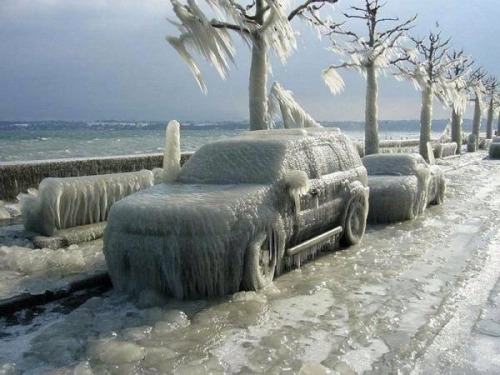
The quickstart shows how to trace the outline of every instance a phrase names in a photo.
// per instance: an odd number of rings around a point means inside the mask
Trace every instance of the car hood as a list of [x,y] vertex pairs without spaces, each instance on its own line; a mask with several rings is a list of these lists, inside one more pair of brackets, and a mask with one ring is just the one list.
[[[258,211],[265,208],[264,201],[269,200],[270,186],[246,184],[241,185],[186,184],[176,183],[168,184],[162,183],[134,194],[123,199],[113,205],[108,222],[108,226],[115,227],[121,231],[149,235],[164,235],[168,232],[187,233],[194,235],[206,235],[228,231],[235,222],[243,220],[257,220]],[[138,220],[129,220],[135,216]]]

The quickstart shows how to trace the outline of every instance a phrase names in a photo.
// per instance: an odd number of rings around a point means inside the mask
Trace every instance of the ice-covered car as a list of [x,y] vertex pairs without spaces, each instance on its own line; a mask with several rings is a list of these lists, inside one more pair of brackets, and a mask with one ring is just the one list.
[[283,130],[255,131],[240,136],[205,144],[183,165],[175,182],[160,184],[123,199],[112,206],[104,236],[104,252],[112,281],[116,289],[134,295],[139,295],[142,291],[151,290],[179,298],[190,298],[223,295],[242,290],[255,290],[264,286],[284,269],[296,266],[319,251],[326,241],[341,241],[347,245],[359,242],[365,231],[368,199],[366,170],[351,140],[339,131],[319,129],[307,130]]
[[428,165],[421,155],[414,153],[399,153],[395,154],[376,154],[366,156],[362,159],[368,173],[368,185],[370,190],[368,223],[383,223],[410,220],[422,213],[430,205],[440,204],[444,201],[446,183],[444,176],[437,166]]

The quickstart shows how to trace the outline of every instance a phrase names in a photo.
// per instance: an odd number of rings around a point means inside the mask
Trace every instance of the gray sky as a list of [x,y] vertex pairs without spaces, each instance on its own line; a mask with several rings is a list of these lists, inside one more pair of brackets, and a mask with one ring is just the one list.
[[[165,19],[172,14],[169,0],[0,0],[0,120],[101,120],[112,119],[135,120],[242,120],[248,118],[247,87],[250,54],[244,45],[237,50],[237,66],[233,67],[229,78],[224,81],[206,64],[197,58],[208,87],[208,95],[202,94],[187,68],[176,53],[165,40],[165,35],[177,35],[176,31]],[[407,19],[418,12],[417,26],[412,31],[413,36],[426,36],[438,21],[443,37],[451,37],[452,49],[465,49],[489,74],[500,78],[500,51],[498,39],[500,35],[500,0],[387,0],[384,15]],[[328,45],[327,39],[319,41],[305,27],[300,27],[299,48],[285,66],[274,60],[270,83],[276,79],[286,88],[292,90],[298,102],[317,120],[362,120],[364,115],[364,80],[354,73],[341,72],[347,87],[343,93],[333,97],[319,76],[322,69],[339,59],[325,49]],[[379,118],[383,120],[400,119],[418,119],[420,111],[420,95],[410,83],[399,82],[391,78],[382,78],[379,85]],[[332,15],[335,19],[348,5],[361,4],[360,0],[342,0]],[[448,118],[449,112],[436,103],[434,107],[434,118]],[[466,117],[472,117],[472,109],[468,108]]]

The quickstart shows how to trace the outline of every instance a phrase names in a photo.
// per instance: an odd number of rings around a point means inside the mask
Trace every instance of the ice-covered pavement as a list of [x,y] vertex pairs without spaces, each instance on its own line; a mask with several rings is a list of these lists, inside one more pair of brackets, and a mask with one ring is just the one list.
[[[0,371],[11,372],[66,374],[119,374],[138,373],[157,374],[236,373],[325,374],[386,373],[419,374],[500,374],[500,160],[484,160],[485,152],[464,155],[444,165],[448,184],[447,199],[443,205],[432,207],[416,220],[395,224],[371,227],[360,245],[325,255],[275,280],[274,285],[257,293],[240,293],[213,301],[186,301],[164,300],[160,296],[143,295],[138,305],[112,292],[91,298],[75,309],[76,302],[54,303],[0,320]],[[2,254],[0,266],[5,271],[5,258]],[[151,302],[159,303],[161,307],[150,307]]]

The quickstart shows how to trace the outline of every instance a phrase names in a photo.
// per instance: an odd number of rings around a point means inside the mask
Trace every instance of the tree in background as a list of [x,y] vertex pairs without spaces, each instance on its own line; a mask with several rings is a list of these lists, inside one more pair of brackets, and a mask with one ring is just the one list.
[[[341,76],[337,73],[337,69],[343,68],[356,70],[366,78],[365,115],[365,155],[378,153],[379,149],[378,118],[378,106],[377,102],[378,92],[378,85],[377,78],[380,71],[384,72],[390,67],[392,63],[400,59],[404,54],[405,50],[401,43],[406,39],[405,35],[412,26],[415,16],[402,23],[398,23],[391,28],[380,31],[380,25],[385,22],[398,22],[399,18],[381,18],[379,12],[384,4],[380,5],[378,0],[365,0],[365,7],[350,6],[352,13],[343,15],[347,20],[358,19],[365,21],[367,26],[367,38],[363,37],[352,31],[343,29],[344,23],[331,25],[328,32],[332,39],[332,45],[331,50],[342,56],[345,60],[339,64],[330,66],[323,71],[322,75],[325,82],[333,94],[339,93],[345,87]],[[339,36],[345,37],[345,42],[341,44],[335,39]]]
[[486,74],[482,68],[478,68],[472,75],[472,79],[474,82],[474,88],[471,90],[474,94],[474,98],[472,100],[474,103],[474,110],[472,128],[472,134],[474,137],[476,145],[477,146],[479,139],[481,120],[483,109],[482,97],[485,91],[484,82]]
[[491,140],[493,133],[493,121],[494,111],[498,104],[498,97],[499,93],[498,91],[499,85],[498,81],[496,77],[489,76],[485,83],[485,90],[488,102],[487,120],[486,129],[486,138]]
[[450,39],[442,40],[440,33],[430,32],[426,40],[411,38],[415,44],[418,54],[408,55],[403,64],[398,65],[399,72],[398,76],[411,81],[422,93],[422,100],[420,120],[420,129],[419,152],[428,162],[430,159],[427,145],[431,138],[431,131],[433,104],[434,98],[439,99],[443,104],[447,106],[454,102],[458,97],[453,87],[453,81],[446,80],[446,73],[455,62],[449,59],[448,51]]
[[473,87],[474,82],[472,73],[470,69],[474,63],[471,57],[464,54],[463,50],[455,51],[451,54],[450,59],[453,62],[446,74],[447,78],[452,82],[457,95],[457,100],[451,104],[452,113],[451,118],[451,141],[457,143],[457,148],[456,153],[460,154],[462,142],[462,126],[463,118],[469,98],[469,94]]
[[230,63],[234,62],[235,48],[232,35],[238,35],[251,49],[251,64],[249,76],[249,98],[250,130],[268,129],[269,125],[267,94],[267,76],[269,68],[268,52],[271,48],[283,63],[296,47],[295,35],[290,22],[296,17],[300,16],[307,20],[319,20],[319,12],[324,5],[335,3],[339,0],[305,0],[286,14],[290,0],[250,0],[245,6],[234,0],[205,0],[206,5],[202,9],[195,0],[186,0],[185,5],[176,0],[171,0],[174,12],[179,21],[171,21],[180,31],[179,37],[167,37],[168,42],[174,47],[186,63],[201,89],[206,93],[206,87],[202,79],[200,71],[188,50],[192,49],[210,62],[223,79],[228,72]]

